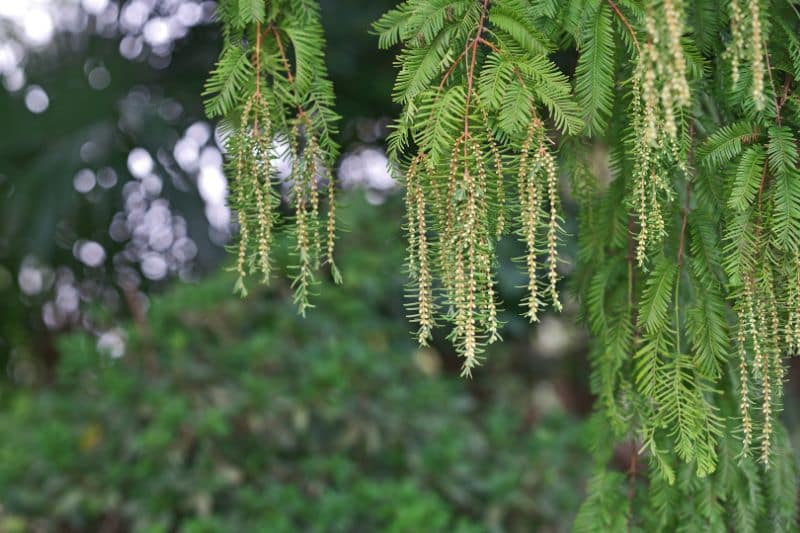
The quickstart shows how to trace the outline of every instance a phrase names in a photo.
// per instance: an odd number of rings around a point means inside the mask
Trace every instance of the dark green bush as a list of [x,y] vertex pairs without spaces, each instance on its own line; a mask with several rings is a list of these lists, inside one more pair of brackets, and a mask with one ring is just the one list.
[[358,236],[365,251],[344,256],[349,279],[341,290],[321,290],[309,319],[298,318],[285,286],[263,291],[241,301],[230,296],[232,277],[222,276],[154,298],[148,311],[148,324],[130,325],[125,357],[114,360],[96,351],[94,338],[84,334],[63,337],[55,383],[36,389],[8,391],[0,420],[0,531],[87,531],[524,531],[565,529],[578,506],[589,459],[581,444],[585,427],[561,412],[530,422],[531,389],[521,376],[487,370],[478,382],[463,381],[444,370],[440,353],[416,350],[399,306],[402,281],[395,273],[402,254],[392,228],[384,230],[370,219],[357,218],[350,222],[372,228]]

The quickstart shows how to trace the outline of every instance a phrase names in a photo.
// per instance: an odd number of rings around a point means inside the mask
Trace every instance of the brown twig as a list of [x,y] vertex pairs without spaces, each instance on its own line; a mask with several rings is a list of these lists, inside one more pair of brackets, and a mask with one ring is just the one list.
[[261,48],[262,36],[261,23],[257,23],[256,30],[256,45],[255,50],[256,84],[256,88],[255,92],[256,98],[260,97],[261,81],[261,69],[260,52]]
[[613,0],[606,0],[610,6],[615,12],[618,17],[621,21],[626,27],[630,33],[632,37],[637,50],[638,54],[641,55],[641,51],[638,40],[636,36],[635,32],[630,24],[627,19]]
[[[478,39],[480,43],[485,45],[489,48],[496,53],[501,54],[501,50],[494,44],[482,37]],[[516,76],[520,83],[524,85],[524,82],[521,74],[518,68],[515,65],[514,72]]]
[[764,57],[765,56],[767,70],[774,98],[775,98],[776,114],[777,114],[776,121],[778,126],[781,127],[781,119],[779,111],[779,105],[778,96],[772,72],[772,69],[770,61],[770,54],[765,42],[762,39],[762,46],[765,51]]
[[[680,272],[684,253],[684,248],[685,236],[690,208],[690,203],[692,187],[692,181],[687,178],[685,205],[682,216],[682,222],[679,246],[677,260],[678,275],[680,276]],[[694,124],[690,122],[689,129],[689,136],[691,140],[690,147],[687,155],[689,167],[691,167],[693,162],[693,147],[695,135]]]
[[493,43],[492,42],[487,40],[483,37],[479,37],[477,40],[482,44],[486,45],[488,47],[493,51],[497,53],[500,53],[500,49]]
[[778,126],[782,125],[781,124],[781,115],[782,109],[786,102],[789,96],[789,90],[791,85],[792,77],[787,74],[784,81],[783,92],[780,99],[776,101],[776,118]]
[[691,180],[687,180],[685,204],[682,217],[682,223],[678,250],[677,263],[678,271],[680,272],[684,250],[684,246],[689,210],[690,199],[691,195],[692,184]]
[[456,68],[464,58],[467,52],[466,48],[456,59],[446,72],[443,77],[438,87],[437,94],[437,99],[439,94],[443,88],[445,84]]
[[496,47],[481,37],[484,27],[489,0],[484,0],[483,9],[476,36],[471,40],[467,41],[464,49],[453,62],[443,76],[438,86],[437,91],[429,117],[429,122],[434,113],[436,104],[446,83],[457,67],[467,56],[471,48],[473,52],[468,72],[468,87],[465,108],[465,128],[464,133],[468,135],[468,111],[474,77],[474,70],[477,46],[479,42],[489,45],[496,51]]
[[273,24],[270,28],[272,32],[275,37],[279,52],[287,72],[287,78],[290,83],[294,84],[294,77],[283,45],[282,40],[279,33]]
[[[481,38],[485,26],[485,22],[488,10],[488,6],[489,0],[484,0],[483,3],[481,17],[478,24],[477,34],[471,43],[472,53],[470,60],[470,65],[467,74],[467,90],[464,114],[464,133],[467,137],[469,129],[469,110],[470,102],[474,81],[474,72],[477,55],[477,48]],[[470,44],[466,46],[469,48]]]
[[756,222],[755,235],[755,240],[757,244],[760,240],[761,226],[761,218],[762,200],[763,192],[766,186],[768,175],[768,165],[769,161],[766,160],[763,167],[762,174],[759,187],[757,204],[758,206],[758,217]]
[[[287,79],[296,89],[295,82],[295,78],[292,72],[288,58],[279,33],[274,25],[270,25],[270,29],[275,37],[281,58],[287,73]],[[298,102],[297,107],[299,116],[307,120],[306,113],[302,106]]]

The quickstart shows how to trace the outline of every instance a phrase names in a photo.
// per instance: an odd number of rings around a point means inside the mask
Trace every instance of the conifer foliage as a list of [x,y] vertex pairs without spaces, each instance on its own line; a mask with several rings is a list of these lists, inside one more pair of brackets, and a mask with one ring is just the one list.
[[[239,275],[235,290],[246,296],[245,278],[256,273],[267,283],[271,274],[271,254],[283,196],[293,211],[290,235],[296,259],[293,275],[294,298],[302,315],[310,305],[309,296],[315,282],[315,273],[324,263],[337,281],[341,278],[334,262],[335,214],[333,168],[338,152],[335,136],[338,117],[333,110],[333,87],[328,79],[323,54],[325,44],[317,4],[310,0],[221,0],[217,13],[223,26],[224,44],[219,61],[205,85],[206,112],[209,117],[224,117],[230,134],[227,143],[229,175],[232,179],[229,201],[238,214],[239,234],[236,268]],[[291,167],[290,175],[281,182],[275,161],[287,159]],[[322,213],[322,200],[327,193],[327,214]]]
[[[598,398],[596,418],[602,435],[611,426],[618,442],[628,439],[635,451],[625,477],[607,467],[612,450],[607,439],[598,445],[598,471],[575,526],[580,531],[611,530],[636,526],[649,530],[784,530],[793,527],[796,466],[779,419],[785,358],[797,353],[797,288],[800,217],[798,161],[800,114],[796,92],[800,75],[796,58],[800,19],[796,2],[626,1],[566,1],[552,20],[572,37],[560,41],[576,48],[579,58],[573,81],[589,126],[580,137],[564,139],[558,156],[568,169],[579,208],[579,249],[575,285],[592,335],[592,386]],[[608,147],[611,183],[606,186],[594,176],[586,147],[600,143]],[[611,507],[601,490],[629,491],[628,504]],[[637,473],[637,455],[648,457],[647,476]]]
[[[405,170],[409,256],[420,342],[425,342],[437,318],[453,323],[452,337],[463,356],[466,375],[474,366],[483,343],[497,339],[494,244],[506,232],[514,232],[527,246],[526,265],[529,280],[525,314],[534,322],[547,301],[558,311],[559,167],[569,182],[579,213],[577,269],[573,281],[592,335],[592,387],[597,395],[598,467],[576,525],[577,530],[664,529],[780,529],[791,526],[796,470],[779,419],[785,357],[798,352],[800,328],[800,207],[798,61],[799,11],[795,2],[661,0],[653,2],[596,0],[406,0],[376,23],[380,47],[401,44],[394,98],[403,108],[389,143],[392,159]],[[633,448],[631,471],[625,476],[609,468],[613,442],[626,442]],[[646,476],[637,473],[640,454],[651,463]],[[578,57],[575,69],[561,69],[569,56]],[[607,153],[607,164],[597,165],[598,147]],[[611,169],[608,177],[593,172],[604,165]]]
[[[591,386],[596,395],[597,467],[575,526],[578,531],[657,530],[714,530],[765,531],[791,529],[794,520],[796,467],[780,420],[786,358],[800,351],[800,4],[789,0],[403,0],[373,25],[381,48],[399,47],[394,99],[402,108],[388,142],[391,161],[404,174],[411,316],[418,324],[417,339],[425,345],[437,324],[448,323],[452,341],[463,358],[463,375],[471,375],[486,345],[500,339],[495,246],[507,234],[521,240],[526,252],[519,260],[528,277],[524,313],[534,323],[547,306],[559,311],[559,242],[563,240],[560,182],[567,182],[578,209],[577,254],[572,284],[591,335]],[[227,1],[220,4],[227,45],[208,86],[208,113],[241,117],[229,151],[235,180],[233,200],[241,219],[240,271],[269,271],[268,252],[277,201],[268,164],[277,138],[287,138],[293,163],[294,232],[300,265],[296,280],[302,310],[312,269],[320,262],[318,168],[333,163],[331,88],[325,78],[318,16],[308,1]],[[627,474],[611,467],[614,445],[627,442],[632,451]],[[331,203],[327,262],[331,263],[333,207]],[[293,68],[282,43],[290,43],[296,55]]]
[[565,134],[579,134],[584,125],[568,79],[547,55],[556,48],[552,38],[542,32],[534,5],[522,0],[407,0],[383,16],[375,25],[382,48],[402,43],[393,98],[404,107],[388,142],[391,159],[406,170],[409,245],[408,266],[414,284],[413,315],[419,326],[418,341],[425,345],[435,324],[441,320],[452,324],[451,337],[463,359],[463,374],[468,376],[477,364],[484,344],[499,340],[498,301],[495,291],[495,244],[500,237],[514,231],[526,246],[526,256],[521,259],[528,276],[525,316],[535,323],[547,302],[558,310],[562,309],[557,287],[561,222],[557,164],[548,125]]

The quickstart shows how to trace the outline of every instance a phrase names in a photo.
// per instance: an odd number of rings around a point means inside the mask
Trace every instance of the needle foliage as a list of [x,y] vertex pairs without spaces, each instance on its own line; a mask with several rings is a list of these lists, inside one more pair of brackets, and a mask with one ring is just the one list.
[[[316,282],[315,272],[325,264],[337,282],[341,277],[334,262],[335,220],[334,181],[331,171],[340,150],[335,140],[338,117],[333,110],[334,97],[332,83],[328,80],[323,54],[325,43],[316,2],[305,0],[278,1],[248,0],[222,0],[217,11],[223,30],[224,44],[220,57],[205,86],[206,112],[210,118],[223,117],[227,136],[228,168],[231,183],[229,201],[238,214],[239,240],[236,252],[237,292],[246,296],[245,278],[256,273],[267,283],[271,275],[271,251],[283,199],[291,207],[292,215],[288,228],[289,237],[293,240],[296,260],[292,268],[295,300],[302,315],[310,305],[309,297]],[[279,176],[276,164],[286,160],[291,168],[288,176]],[[327,197],[327,215],[322,216],[322,197]]]
[[[800,4],[791,0],[404,0],[373,24],[380,48],[397,47],[397,76],[392,98],[402,108],[388,140],[388,152],[405,185],[410,317],[418,324],[417,340],[424,345],[437,325],[447,324],[468,376],[479,363],[485,346],[500,339],[496,244],[508,234],[522,241],[525,251],[519,262],[527,275],[524,315],[535,323],[547,305],[561,310],[562,193],[577,205],[577,254],[571,281],[591,337],[592,390],[596,394],[597,466],[587,499],[575,524],[577,530],[781,530],[793,527],[796,468],[780,418],[786,358],[800,350],[800,102]],[[229,45],[209,86],[209,111],[227,111],[251,98],[256,117],[262,101],[281,118],[297,105],[331,101],[318,47],[305,57],[303,31],[319,39],[318,18],[296,19],[300,2],[242,2],[225,26],[264,24],[286,34],[298,50],[295,83],[271,47],[274,88],[253,99],[253,67],[237,44]],[[323,155],[333,155],[332,142],[325,138],[330,112],[316,111],[309,115]],[[630,473],[614,471],[611,458],[614,445],[625,442],[633,448]],[[244,188],[246,201],[259,201],[253,189]],[[245,262],[260,255],[244,251]]]

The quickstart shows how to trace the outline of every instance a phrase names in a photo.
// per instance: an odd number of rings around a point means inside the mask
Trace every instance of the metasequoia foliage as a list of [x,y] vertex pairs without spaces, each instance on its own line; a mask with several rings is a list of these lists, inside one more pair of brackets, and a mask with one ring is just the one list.
[[[779,420],[785,357],[800,348],[800,178],[797,143],[800,107],[795,91],[800,73],[800,15],[794,2],[664,0],[655,2],[596,0],[407,0],[375,24],[382,48],[402,43],[394,99],[404,107],[388,144],[393,161],[405,171],[413,316],[419,323],[418,339],[424,344],[438,319],[450,322],[468,375],[483,345],[497,338],[497,299],[494,287],[495,242],[506,232],[515,232],[525,245],[529,281],[525,313],[535,321],[547,300],[557,309],[558,166],[568,174],[579,211],[578,262],[573,281],[592,335],[592,386],[598,397],[598,423],[605,443],[609,426],[619,442],[630,438],[634,448],[632,473],[627,476],[611,473],[601,460],[577,527],[604,530],[645,522],[632,509],[600,494],[617,485],[649,485],[651,516],[661,517],[655,528],[676,527],[689,514],[697,527],[742,528],[787,525],[792,514],[774,510],[776,500],[792,501],[790,486],[763,492],[763,484],[795,476]],[[714,502],[710,508],[675,511],[668,502],[685,496]],[[652,464],[646,481],[636,476],[636,457],[643,452]],[[556,54],[578,54],[573,72],[555,66]],[[598,149],[608,154],[607,165],[596,162]],[[610,181],[593,170],[608,166]],[[743,493],[765,500],[743,502]]]
[[393,98],[404,107],[388,142],[392,162],[405,169],[409,272],[413,281],[412,316],[419,323],[418,341],[425,345],[437,321],[452,323],[451,338],[463,358],[463,375],[471,375],[485,344],[499,340],[498,299],[495,290],[495,246],[499,237],[514,232],[525,245],[526,255],[521,259],[528,276],[525,316],[536,322],[546,303],[558,310],[562,309],[557,287],[561,220],[555,147],[549,129],[577,135],[584,126],[568,79],[547,55],[557,47],[551,37],[540,31],[532,5],[518,0],[408,0],[384,15],[374,26],[383,48],[403,43]]
[[[579,204],[578,264],[574,282],[592,335],[592,386],[597,396],[598,436],[612,428],[619,441],[629,440],[634,450],[627,476],[607,468],[611,450],[603,441],[597,473],[575,527],[579,530],[610,530],[640,526],[647,530],[781,530],[793,527],[795,464],[779,419],[785,358],[798,352],[800,216],[800,171],[798,167],[800,108],[798,97],[800,14],[794,2],[705,1],[617,2],[613,1],[567,1],[551,20],[563,25],[579,55],[574,84],[588,122],[584,135],[563,141],[561,164],[570,169],[575,201]],[[599,143],[608,146],[611,183],[605,186],[593,173],[588,147]],[[646,480],[637,474],[637,455],[645,451],[651,465]],[[630,492],[625,506],[599,493],[611,490]],[[649,485],[647,497],[634,490]]]
[[[425,345],[438,323],[448,323],[466,375],[474,370],[486,345],[500,338],[495,249],[499,239],[512,234],[525,246],[520,262],[528,276],[523,314],[535,322],[548,305],[559,311],[560,182],[567,177],[578,214],[576,269],[570,278],[591,336],[591,386],[597,397],[597,469],[575,526],[579,530],[662,529],[762,531],[792,527],[796,467],[780,420],[785,358],[800,351],[800,39],[800,8],[794,0],[405,0],[374,24],[381,48],[400,45],[393,98],[403,107],[387,144],[393,165],[405,175],[411,317],[418,323],[417,339]],[[319,20],[305,2],[222,2],[227,45],[210,86],[209,112],[242,116],[230,149],[234,185],[232,201],[242,217],[239,270],[268,270],[268,252],[277,200],[267,177],[275,137],[287,137],[293,163],[294,235],[301,265],[296,280],[301,307],[313,268],[319,262],[317,165],[332,165],[330,92],[320,54]],[[614,444],[631,443],[630,471],[626,474],[609,467]],[[281,37],[296,49],[294,77]],[[637,462],[640,454],[650,462],[644,475]]]
[[[324,40],[317,5],[312,1],[221,0],[218,15],[223,27],[224,43],[220,58],[205,87],[206,111],[209,117],[224,116],[228,131],[228,173],[231,179],[229,202],[238,215],[239,235],[235,268],[239,275],[235,290],[246,296],[245,278],[256,273],[267,283],[271,274],[271,254],[283,196],[293,213],[290,232],[296,259],[293,276],[295,300],[302,315],[310,304],[308,299],[315,281],[315,272],[325,263],[337,281],[340,277],[334,261],[335,218],[334,183],[331,169],[339,152],[335,140],[337,116],[333,111],[333,86],[328,80],[323,56]],[[288,159],[291,166],[290,176],[281,182],[274,162],[281,158]],[[322,199],[327,194],[327,214],[322,213]]]

